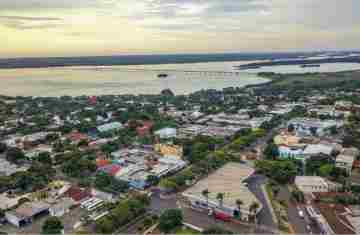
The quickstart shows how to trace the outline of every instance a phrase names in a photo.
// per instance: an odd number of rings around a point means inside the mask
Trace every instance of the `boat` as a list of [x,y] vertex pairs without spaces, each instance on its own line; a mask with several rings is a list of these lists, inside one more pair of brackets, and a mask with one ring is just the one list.
[[158,78],[167,78],[168,76],[168,74],[162,73],[163,74],[158,74]]
[[314,67],[319,67],[322,65],[318,64],[304,64],[299,67],[303,68]]

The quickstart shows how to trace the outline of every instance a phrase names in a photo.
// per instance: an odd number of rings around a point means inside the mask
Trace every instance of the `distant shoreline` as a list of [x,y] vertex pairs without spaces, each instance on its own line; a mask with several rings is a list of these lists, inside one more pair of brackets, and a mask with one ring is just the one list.
[[[283,61],[304,58],[320,55],[318,52],[300,53],[292,53],[234,53],[212,54],[185,54],[163,55],[132,55],[110,56],[99,56],[77,57],[61,57],[39,58],[20,58],[0,59],[0,69],[40,68],[63,67],[88,66],[105,66],[128,65],[148,65],[171,64],[197,63],[218,62],[250,61],[248,65],[257,64],[252,62],[257,61],[270,61],[258,64],[275,63],[274,60],[279,60]],[[349,55],[350,52],[344,52],[339,55]],[[360,62],[360,57],[358,57],[358,62]]]
[[312,59],[305,59],[289,60],[273,61],[259,62],[251,63],[243,65],[235,66],[240,70],[247,70],[253,68],[269,67],[276,66],[301,65],[299,66],[315,65],[319,65],[329,63],[359,63],[360,65],[360,56],[352,56],[354,57],[334,58]]

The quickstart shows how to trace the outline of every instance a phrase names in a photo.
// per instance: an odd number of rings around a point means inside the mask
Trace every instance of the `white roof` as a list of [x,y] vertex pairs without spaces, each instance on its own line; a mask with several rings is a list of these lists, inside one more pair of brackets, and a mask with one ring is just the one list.
[[345,155],[341,154],[337,156],[336,161],[337,162],[341,162],[345,163],[350,164],[352,165],[355,159],[355,157],[353,156]]
[[106,132],[108,131],[122,128],[124,126],[119,122],[114,122],[106,124],[96,127],[98,128],[97,129],[101,132]]
[[206,178],[198,182],[193,186],[185,191],[183,195],[187,197],[197,198],[197,199],[205,201],[207,199],[202,195],[202,191],[207,189],[210,193],[209,198],[209,203],[217,205],[219,203],[215,196],[219,193],[224,193],[223,206],[230,208],[237,208],[236,201],[238,199],[242,200],[244,204],[241,208],[248,208],[254,202],[261,204],[255,196],[251,193],[247,187],[241,183],[250,176],[254,171],[254,169],[242,164],[236,163],[228,163]]
[[306,155],[314,155],[322,153],[322,154],[329,155],[331,154],[334,148],[333,146],[320,144],[310,144],[305,148],[304,153]]
[[304,185],[313,185],[318,186],[327,185],[327,183],[325,179],[321,177],[317,176],[296,176],[295,180],[295,184],[299,187],[300,185],[300,187]]

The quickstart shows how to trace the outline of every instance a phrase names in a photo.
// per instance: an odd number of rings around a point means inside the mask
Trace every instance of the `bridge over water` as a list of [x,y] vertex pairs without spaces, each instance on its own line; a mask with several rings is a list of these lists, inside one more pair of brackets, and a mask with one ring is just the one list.
[[[207,77],[212,76],[239,76],[241,72],[233,71],[214,71],[194,70],[190,70],[170,69],[150,69],[132,68],[115,68],[122,71],[135,72],[147,71],[151,72],[164,73],[183,73],[186,75],[190,75],[205,76]],[[106,70],[108,68],[96,68],[96,70],[101,70],[105,69]]]

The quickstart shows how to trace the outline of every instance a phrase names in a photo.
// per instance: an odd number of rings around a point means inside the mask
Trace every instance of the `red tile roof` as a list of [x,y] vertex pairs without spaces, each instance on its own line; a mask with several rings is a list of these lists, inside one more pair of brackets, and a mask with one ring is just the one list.
[[96,158],[96,166],[99,168],[103,167],[110,164],[110,161],[105,159],[98,158],[97,160]]
[[100,168],[99,169],[99,170],[104,172],[111,176],[115,176],[116,174],[121,168],[119,165],[115,164],[110,164],[112,165],[107,165]]
[[77,187],[75,186],[71,186],[65,193],[64,195],[71,198],[75,201],[78,202],[83,200],[91,196],[91,192],[90,189],[86,189]]

